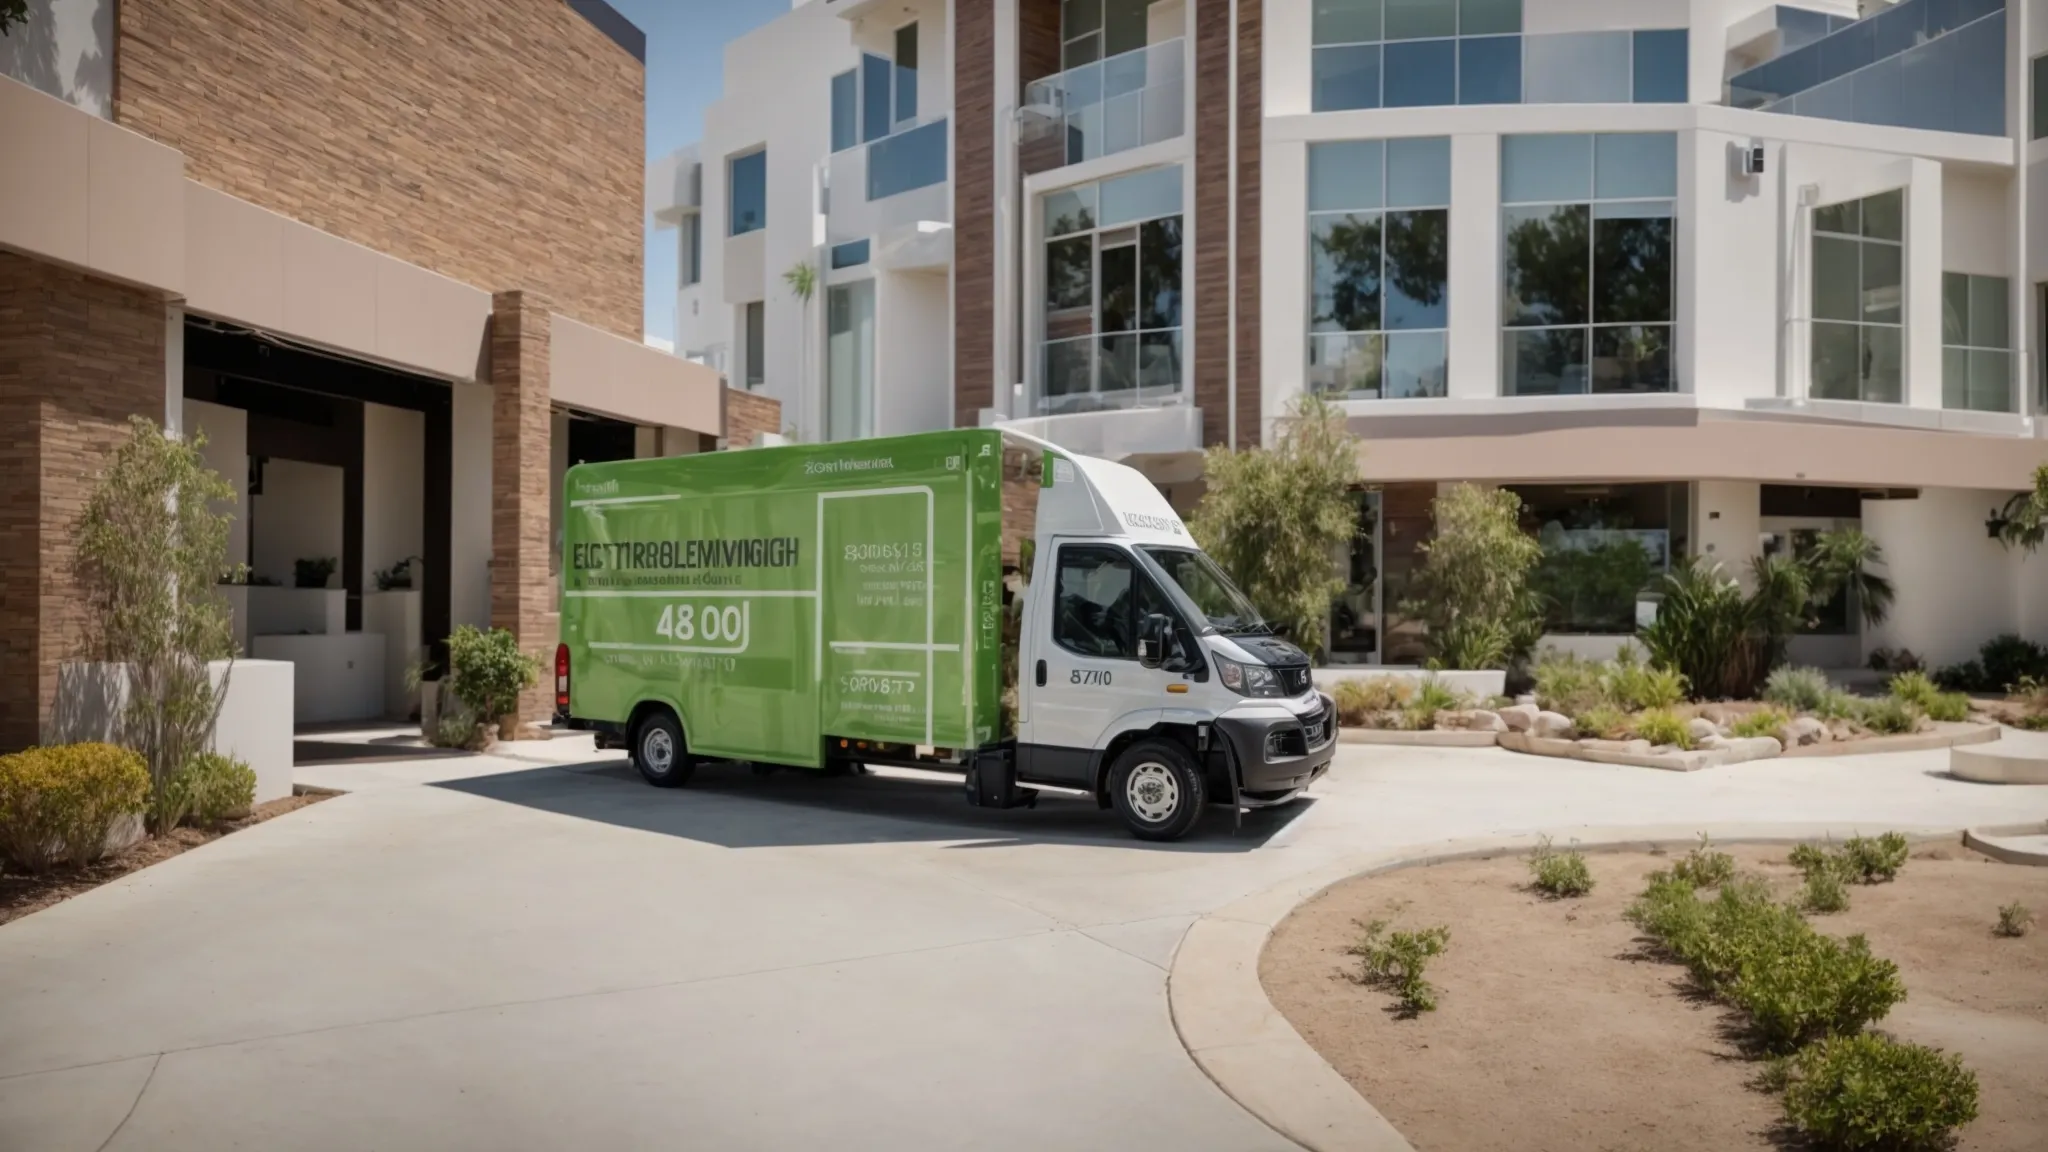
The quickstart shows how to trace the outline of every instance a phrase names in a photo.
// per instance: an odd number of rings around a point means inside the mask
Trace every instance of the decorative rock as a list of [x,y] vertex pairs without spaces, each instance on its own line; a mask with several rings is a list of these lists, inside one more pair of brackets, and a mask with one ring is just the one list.
[[1529,731],[1535,727],[1540,711],[1533,702],[1519,703],[1500,710],[1497,715],[1502,720],[1507,731],[1522,732]]
[[1691,739],[1696,742],[1720,735],[1716,725],[1713,721],[1700,717],[1696,717],[1687,721],[1687,730]]
[[1825,741],[1829,736],[1829,727],[1813,717],[1798,717],[1788,722],[1781,731],[1782,745],[1786,747],[1811,745]]
[[1543,711],[1537,714],[1531,730],[1536,736],[1554,738],[1568,738],[1574,730],[1574,725],[1571,719],[1555,712]]
[[1515,699],[1515,705],[1521,705],[1536,706],[1538,702],[1535,694],[1531,693],[1527,693],[1519,695]]
[[1696,747],[1701,751],[1716,751],[1726,749],[1731,746],[1731,741],[1720,733],[1716,733],[1696,739]]
[[1623,740],[1587,739],[1579,741],[1580,746],[1589,750],[1614,753],[1647,754],[1657,751],[1673,751],[1669,747],[1655,750],[1649,741],[1640,739]]
[[1783,745],[1775,738],[1765,736],[1724,741],[1726,747],[1750,759],[1759,759],[1777,757],[1783,753]]
[[1504,718],[1494,711],[1479,709],[1469,713],[1468,730],[1483,732],[1502,732],[1508,730]]

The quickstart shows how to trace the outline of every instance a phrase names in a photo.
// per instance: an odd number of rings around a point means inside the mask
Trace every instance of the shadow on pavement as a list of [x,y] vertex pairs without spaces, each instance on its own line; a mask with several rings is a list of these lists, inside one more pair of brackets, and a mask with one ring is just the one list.
[[804,769],[781,769],[763,776],[740,764],[701,767],[687,788],[669,790],[648,786],[629,765],[614,763],[542,767],[438,782],[434,786],[540,810],[734,848],[962,840],[961,848],[989,848],[1038,843],[1096,844],[1172,852],[1229,853],[1255,850],[1305,812],[1315,801],[1306,798],[1286,808],[1245,812],[1241,831],[1233,832],[1230,812],[1212,808],[1189,838],[1170,844],[1147,843],[1130,836],[1115,813],[1080,797],[1043,792],[1035,809],[981,809],[967,804],[958,779],[876,775],[828,777]]
[[401,744],[381,739],[362,742],[324,741],[299,738],[293,742],[293,761],[295,766],[336,764],[359,762],[383,762],[445,759],[474,755],[468,751]]

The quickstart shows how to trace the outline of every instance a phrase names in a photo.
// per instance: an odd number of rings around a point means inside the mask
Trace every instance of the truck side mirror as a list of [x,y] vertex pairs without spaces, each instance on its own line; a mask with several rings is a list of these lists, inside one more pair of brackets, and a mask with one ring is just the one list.
[[1174,625],[1171,617],[1161,613],[1152,613],[1143,618],[1140,625],[1138,640],[1138,660],[1142,667],[1149,669],[1159,669],[1165,661]]

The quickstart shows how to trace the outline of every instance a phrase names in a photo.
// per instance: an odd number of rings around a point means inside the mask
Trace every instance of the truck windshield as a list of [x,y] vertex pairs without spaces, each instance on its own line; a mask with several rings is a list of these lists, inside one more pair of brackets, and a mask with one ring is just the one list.
[[1237,634],[1268,633],[1272,631],[1251,603],[1205,553],[1192,550],[1146,546],[1141,550],[1163,570],[1206,619],[1197,623],[1198,630],[1205,623],[1225,635]]

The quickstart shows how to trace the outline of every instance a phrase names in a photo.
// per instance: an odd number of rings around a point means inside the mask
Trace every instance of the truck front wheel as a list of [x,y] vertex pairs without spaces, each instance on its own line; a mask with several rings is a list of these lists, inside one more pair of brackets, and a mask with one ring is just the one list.
[[694,762],[687,752],[680,725],[672,713],[662,708],[647,715],[636,728],[631,745],[631,758],[644,779],[658,787],[679,787],[688,781],[694,770]]
[[1182,745],[1166,739],[1146,739],[1127,748],[1112,765],[1108,782],[1111,801],[1134,835],[1144,840],[1163,841],[1177,840],[1193,829],[1206,804],[1205,782],[1200,767]]

